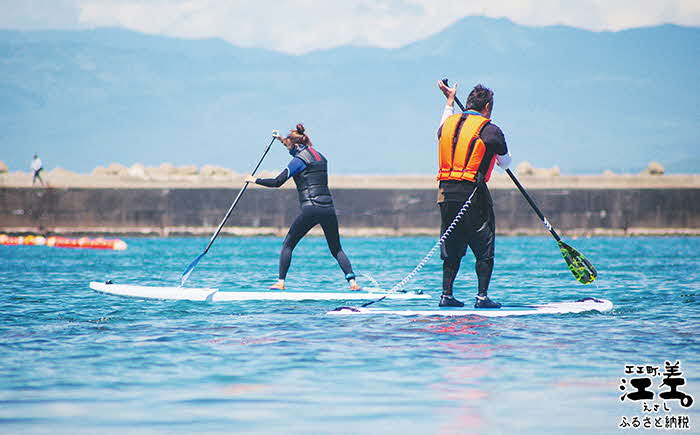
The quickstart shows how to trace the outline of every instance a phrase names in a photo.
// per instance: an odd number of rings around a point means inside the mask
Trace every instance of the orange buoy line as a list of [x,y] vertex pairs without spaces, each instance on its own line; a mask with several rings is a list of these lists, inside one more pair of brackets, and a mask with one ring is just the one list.
[[20,245],[77,248],[101,249],[118,250],[124,250],[128,247],[125,242],[119,239],[107,239],[101,238],[91,239],[86,237],[78,238],[70,238],[54,236],[48,237],[30,235],[28,236],[9,236],[4,234],[0,234],[0,245]]

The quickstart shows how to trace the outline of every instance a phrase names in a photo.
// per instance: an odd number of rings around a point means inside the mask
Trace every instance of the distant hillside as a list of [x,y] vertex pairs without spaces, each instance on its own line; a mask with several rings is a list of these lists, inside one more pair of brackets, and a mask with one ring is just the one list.
[[[671,171],[700,172],[697,157],[700,133],[700,29],[669,25],[616,32],[592,32],[564,27],[523,27],[504,19],[468,17],[434,36],[398,49],[343,47],[299,56],[235,47],[221,40],[186,40],[147,35],[116,29],[28,32],[0,31],[0,158],[13,170],[26,170],[33,153],[38,151],[48,166],[84,172],[111,162],[157,164],[217,164],[243,172],[250,169],[267,142],[272,128],[286,129],[303,120],[315,144],[330,158],[333,171],[341,173],[433,173],[436,159],[435,133],[444,101],[435,84],[442,76],[458,82],[462,100],[477,81],[495,89],[494,122],[503,128],[516,162],[526,160],[539,167],[560,166],[563,173],[638,172],[654,159]],[[262,166],[271,170],[283,166],[289,156],[277,147]]]

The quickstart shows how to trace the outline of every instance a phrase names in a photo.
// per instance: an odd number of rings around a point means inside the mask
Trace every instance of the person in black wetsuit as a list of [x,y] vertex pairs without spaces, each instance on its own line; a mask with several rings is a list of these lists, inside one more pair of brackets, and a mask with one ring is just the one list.
[[291,263],[292,253],[297,244],[315,225],[320,224],[324,232],[329,249],[338,262],[350,286],[350,290],[360,290],[355,278],[350,261],[342,249],[339,236],[338,222],[331,194],[328,185],[327,160],[322,154],[315,150],[302,124],[298,124],[285,139],[275,132],[273,134],[289,151],[293,158],[285,169],[275,178],[266,179],[249,176],[246,180],[263,186],[276,188],[282,186],[289,178],[293,178],[297,188],[301,209],[300,215],[294,220],[284,241],[280,256],[279,269],[279,279],[269,289],[285,289],[284,282]]
[[493,107],[493,91],[480,85],[475,86],[467,98],[466,112],[454,113],[455,85],[452,89],[441,81],[437,84],[447,99],[438,133],[440,166],[438,174],[439,185],[438,200],[441,216],[441,235],[445,232],[467,200],[471,198],[471,204],[441,247],[441,257],[443,261],[443,293],[438,306],[445,307],[461,307],[465,304],[453,297],[453,285],[467,248],[471,248],[476,260],[475,266],[479,286],[474,308],[500,308],[501,304],[491,300],[487,293],[494,265],[495,221],[492,200],[486,183],[489,179],[495,163],[506,169],[512,160],[503,133],[490,119]]

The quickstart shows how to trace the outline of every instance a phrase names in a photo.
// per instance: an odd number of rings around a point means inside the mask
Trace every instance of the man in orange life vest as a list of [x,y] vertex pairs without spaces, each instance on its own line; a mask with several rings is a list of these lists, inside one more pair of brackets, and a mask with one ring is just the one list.
[[467,97],[466,112],[454,114],[454,102],[456,91],[456,83],[452,89],[439,80],[438,85],[447,99],[438,133],[439,145],[438,199],[441,215],[441,235],[445,232],[467,200],[471,198],[471,204],[441,247],[441,257],[443,261],[443,292],[439,307],[461,307],[465,305],[453,297],[453,284],[459,270],[462,257],[466,254],[467,247],[471,248],[476,260],[476,273],[478,280],[478,292],[474,308],[500,308],[501,304],[490,300],[487,294],[494,263],[495,222],[492,199],[486,185],[496,162],[506,170],[511,160],[503,133],[500,128],[490,122],[493,105],[493,91],[478,84]]

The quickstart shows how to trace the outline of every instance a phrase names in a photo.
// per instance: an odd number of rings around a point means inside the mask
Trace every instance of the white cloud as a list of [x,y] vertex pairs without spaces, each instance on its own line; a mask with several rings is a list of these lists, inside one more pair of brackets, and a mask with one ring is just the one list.
[[47,2],[47,0],[0,0],[0,28],[9,29],[40,29],[63,28],[74,28],[79,27],[78,18],[79,10],[77,4],[77,0],[55,0]]
[[[560,24],[594,30],[614,30],[667,23],[700,26],[700,2],[696,0],[620,0],[612,2],[605,0],[494,0],[490,2],[467,0],[275,0],[63,0],[57,1],[26,0],[31,7],[16,8],[14,0],[0,0],[0,11],[12,12],[11,18],[0,18],[0,27],[21,28],[39,28],[45,20],[47,27],[92,27],[115,26],[148,33],[191,38],[219,37],[239,46],[260,47],[294,53],[300,53],[347,44],[360,44],[384,47],[398,47],[440,31],[466,15],[483,15],[491,17],[506,17],[520,24],[536,26]],[[63,19],[64,26],[58,24]]]
[[416,32],[412,22],[425,22],[424,10],[419,6],[396,1],[359,0],[343,2],[300,0],[287,0],[272,2],[249,0],[195,0],[129,1],[104,0],[100,1],[84,1],[81,5],[80,21],[89,26],[118,26],[149,33],[188,37],[220,37],[237,45],[262,47],[296,53],[354,43],[362,43],[386,47],[398,45],[424,36]]

